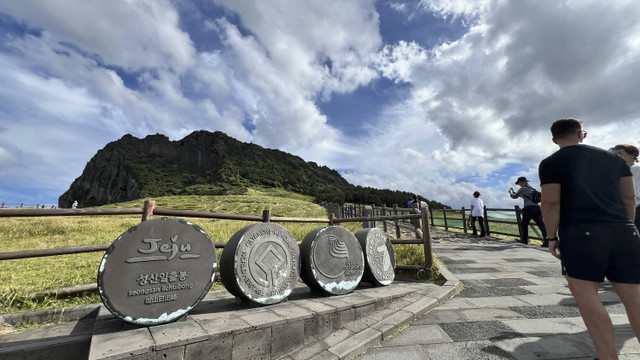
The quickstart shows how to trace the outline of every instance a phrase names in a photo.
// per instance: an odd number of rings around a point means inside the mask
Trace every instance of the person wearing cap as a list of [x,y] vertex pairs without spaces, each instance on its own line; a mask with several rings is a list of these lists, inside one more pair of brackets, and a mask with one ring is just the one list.
[[530,186],[526,177],[523,176],[518,178],[515,184],[520,186],[520,188],[517,192],[510,188],[509,191],[511,198],[515,199],[522,197],[524,201],[522,213],[522,243],[527,244],[528,242],[528,230],[531,219],[535,222],[540,229],[543,238],[543,242],[541,246],[546,247],[548,246],[546,239],[547,238],[547,234],[540,207],[537,203],[532,200],[533,196],[533,187]]
[[618,359],[612,320],[598,295],[600,285],[606,278],[624,305],[628,319],[637,339],[640,334],[640,236],[632,221],[635,215],[635,192],[632,174],[628,165],[623,158],[612,152],[592,146],[581,144],[587,135],[580,120],[570,118],[555,121],[551,127],[552,140],[560,149],[540,162],[539,169],[542,197],[541,207],[546,226],[552,236],[548,240],[550,253],[561,260],[562,270],[596,350],[599,359]]

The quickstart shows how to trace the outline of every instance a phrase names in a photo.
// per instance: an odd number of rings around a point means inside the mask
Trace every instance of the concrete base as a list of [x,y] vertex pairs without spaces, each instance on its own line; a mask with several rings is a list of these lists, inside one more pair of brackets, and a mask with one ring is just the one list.
[[360,285],[353,293],[339,296],[319,296],[304,286],[297,287],[286,302],[262,307],[247,306],[225,291],[211,292],[184,318],[174,323],[151,327],[138,327],[125,324],[101,306],[81,319],[59,325],[26,330],[0,336],[0,359],[158,359],[298,359],[315,357],[344,359],[354,357],[396,330],[453,295],[459,283],[441,286],[416,282],[397,281],[387,287],[371,287],[367,284]]

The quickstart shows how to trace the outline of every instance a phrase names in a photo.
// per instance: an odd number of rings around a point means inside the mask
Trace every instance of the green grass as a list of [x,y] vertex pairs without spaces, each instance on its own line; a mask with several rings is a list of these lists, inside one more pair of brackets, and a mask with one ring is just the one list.
[[[0,261],[0,313],[9,313],[21,311],[91,304],[101,302],[97,292],[88,292],[62,298],[48,297],[31,298],[30,293],[96,282],[98,266],[104,253],[80,254]],[[61,247],[111,243],[126,230],[140,222],[142,216],[86,216],[82,217],[47,217],[3,218],[0,222],[0,252],[53,248]],[[271,210],[272,216],[315,218],[326,218],[326,209],[312,202],[310,197],[272,189],[248,189],[244,195],[203,196],[179,196],[155,198],[156,208],[189,210],[239,214],[260,215],[265,208]],[[187,218],[207,232],[214,242],[227,242],[238,230],[254,222],[196,218]],[[424,264],[423,246],[415,245],[394,246],[398,264]],[[300,243],[311,230],[327,224],[282,223]],[[143,207],[144,199],[129,202],[109,205],[101,208],[118,208]],[[354,233],[361,228],[362,223],[342,223],[344,227]],[[222,289],[221,283],[215,282],[213,290]],[[218,257],[222,250],[218,249]]]

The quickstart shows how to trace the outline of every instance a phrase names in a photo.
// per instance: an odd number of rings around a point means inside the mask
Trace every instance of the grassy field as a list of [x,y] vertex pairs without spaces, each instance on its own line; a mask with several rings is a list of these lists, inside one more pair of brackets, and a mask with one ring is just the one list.
[[[29,294],[40,291],[96,282],[98,266],[104,253],[87,253],[82,254],[0,261],[0,314],[21,311],[95,303],[101,301],[96,291],[63,298],[46,297],[32,298]],[[0,252],[27,250],[97,244],[109,244],[125,231],[140,222],[141,216],[87,216],[83,217],[55,217],[3,218],[0,222]],[[212,196],[181,196],[156,198],[156,208],[204,211],[239,214],[260,215],[265,208],[271,210],[272,216],[318,218],[326,218],[326,210],[307,197],[283,191],[249,189],[246,195]],[[187,218],[207,232],[214,242],[226,242],[236,232],[252,222],[195,218]],[[415,245],[394,246],[398,264],[424,264],[423,246]],[[284,225],[300,243],[311,230],[324,224],[302,224],[285,223]],[[144,199],[130,202],[103,206],[110,208],[142,207]],[[342,223],[344,227],[354,232],[361,228],[361,223]],[[221,283],[217,282],[213,289],[223,289]]]

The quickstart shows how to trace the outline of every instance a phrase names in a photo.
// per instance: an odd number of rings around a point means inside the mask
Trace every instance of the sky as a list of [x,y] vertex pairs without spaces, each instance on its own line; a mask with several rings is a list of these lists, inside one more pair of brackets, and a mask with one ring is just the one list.
[[604,148],[623,143],[640,146],[640,1],[573,0],[557,1],[412,0],[408,1],[338,0],[191,0],[126,0],[116,1],[25,0],[0,2],[0,203],[55,204],[99,149],[129,133],[140,138],[159,132],[176,141],[197,130],[221,131],[241,141],[279,149],[337,170],[352,184],[412,192],[457,208],[469,205],[472,192],[479,190],[487,208],[511,208],[522,203],[507,196],[517,177],[525,176],[538,188],[537,164],[556,150],[548,128],[556,119],[570,117],[581,119],[588,134],[585,143]]

